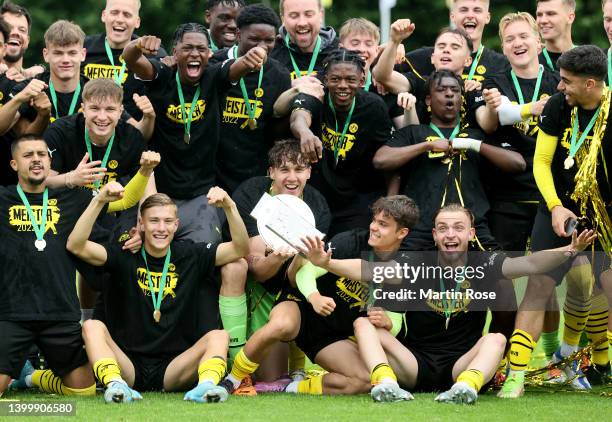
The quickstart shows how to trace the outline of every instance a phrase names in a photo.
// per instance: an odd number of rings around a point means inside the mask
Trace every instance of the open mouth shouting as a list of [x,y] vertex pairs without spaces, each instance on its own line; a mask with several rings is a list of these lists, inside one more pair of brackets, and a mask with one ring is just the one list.
[[202,64],[201,62],[196,60],[191,60],[193,61],[189,61],[188,60],[186,69],[187,71],[187,75],[191,78],[198,78],[201,74],[202,68]]
[[466,21],[463,25],[463,29],[469,34],[470,34],[474,33],[477,29],[477,22],[473,21]]

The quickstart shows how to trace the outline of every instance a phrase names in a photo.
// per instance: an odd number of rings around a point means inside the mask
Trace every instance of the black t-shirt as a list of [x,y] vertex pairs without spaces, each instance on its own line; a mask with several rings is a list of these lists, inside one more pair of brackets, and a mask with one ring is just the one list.
[[[255,107],[255,117],[257,121],[257,129],[251,130],[248,125],[248,114],[240,84],[233,84],[227,92],[223,106],[221,128],[223,135],[220,141],[217,153],[217,179],[219,184],[233,192],[243,181],[255,176],[264,176],[267,171],[267,154],[273,143],[273,138],[270,133],[270,126],[277,120],[273,118],[273,105],[282,93],[292,87],[289,73],[285,67],[275,60],[270,58],[265,64],[261,86],[262,92],[257,92],[259,76],[259,71],[250,73],[244,77],[244,81],[251,105]],[[221,62],[225,60],[234,58],[234,49],[224,49],[216,52],[210,62]]]
[[[114,79],[120,75],[122,66],[124,62],[122,57],[123,49],[111,49],[114,62],[114,67],[106,54],[105,43],[106,34],[96,34],[85,37],[84,47],[87,51],[85,60],[81,65],[81,71],[88,79],[107,78]],[[121,81],[124,91],[124,98],[123,102],[126,111],[137,120],[142,119],[142,113],[136,106],[132,98],[134,93],[144,96],[144,86],[142,82],[134,77],[133,73],[126,66],[124,75]],[[155,58],[161,58],[167,55],[166,51],[162,47]],[[135,34],[132,39],[138,38]]]
[[[557,61],[559,58],[563,53],[559,52],[553,52],[547,51],[548,55],[550,59],[550,64],[549,63],[546,59],[546,57],[544,53],[544,48],[541,53],[538,56],[539,63],[546,67],[546,69],[551,70],[557,72],[559,72],[559,68],[557,66]],[[552,64],[552,69],[549,65]]]
[[[485,47],[477,63],[473,78],[474,80],[482,82],[485,78],[492,74],[501,72],[510,65],[505,56],[495,51]],[[434,47],[421,47],[421,48],[411,51],[406,54],[407,63],[399,68],[404,71],[416,70],[424,79],[435,70],[431,62],[431,56],[434,50]],[[465,67],[463,75],[463,79],[467,79],[472,65]],[[471,54],[473,62],[477,60],[477,51]]]
[[[410,236],[431,239],[431,228],[435,211],[441,207],[444,197],[446,204],[461,203],[462,198],[465,206],[474,213],[476,225],[482,221],[489,208],[489,204],[480,177],[480,155],[474,151],[468,150],[458,155],[453,157],[449,172],[449,162],[433,153],[424,153],[412,160],[401,168],[402,183],[404,194],[413,199],[417,203],[420,213],[420,220],[411,232]],[[388,143],[388,147],[403,147],[440,139],[434,130],[427,125],[410,125],[394,132],[393,137]],[[474,139],[483,139],[483,135],[480,131],[473,129],[459,131],[458,137],[468,137]],[[453,128],[439,128],[445,137],[449,137]],[[461,190],[461,196],[457,190],[457,182]]]
[[[269,193],[272,182],[271,178],[265,177],[254,177],[242,183],[234,193],[232,197],[235,202],[241,217],[245,224],[249,237],[254,237],[259,235],[256,221],[250,214],[264,193]],[[315,218],[315,225],[317,229],[323,233],[327,233],[331,223],[331,214],[325,198],[313,187],[307,184],[304,188],[302,199],[311,209]],[[286,283],[286,271],[292,260],[288,260],[271,279],[267,280],[263,285],[271,294],[276,294]],[[229,240],[229,227],[225,223],[224,230],[224,238]]]
[[[16,190],[16,186],[0,187],[0,228],[2,241],[0,247],[0,263],[3,270],[0,276],[2,288],[0,296],[0,320],[19,321],[78,321],[80,317],[80,308],[76,290],[75,277],[76,271],[73,259],[66,249],[67,239],[78,219],[91,200],[91,196],[82,190],[57,189],[49,189],[45,234],[46,248],[41,253],[36,249],[34,244],[36,237],[26,208]],[[42,212],[43,193],[33,194],[25,193],[38,223]]]
[[369,88],[367,92],[378,95],[383,99],[387,108],[390,119],[393,119],[400,116],[403,116],[404,112],[403,108],[397,104],[397,95],[395,94],[388,93],[384,95],[380,95],[374,83],[372,83]]
[[[573,107],[569,106],[565,100],[563,93],[557,93],[550,98],[545,107],[541,117],[539,127],[547,134],[558,138],[558,142],[551,165],[551,169],[557,195],[565,207],[581,215],[578,211],[575,202],[569,198],[576,188],[574,179],[578,171],[580,162],[575,159],[575,165],[567,171],[564,167],[564,160],[568,157],[573,123],[571,116]],[[610,205],[612,199],[612,191],[609,173],[605,169],[610,169],[612,161],[612,135],[610,131],[610,117],[602,140],[601,151],[598,155],[597,170],[597,177],[598,187],[604,204]],[[576,142],[597,110],[586,110],[578,108],[579,128],[580,132],[576,137]],[[590,146],[593,128],[582,144],[579,150],[588,150]]]
[[[58,118],[63,117],[68,115],[75,91],[68,93],[56,92],[58,111],[53,104],[49,86],[50,78],[50,73],[47,71],[34,78],[44,82],[48,85],[43,92],[47,95],[51,104],[51,108],[50,123],[52,123]],[[20,116],[25,118],[30,121],[33,121],[37,115],[36,109],[28,103],[23,103],[19,109]],[[88,80],[84,75],[80,75],[80,87],[81,89],[77,97],[74,113],[81,111],[82,98],[81,98],[83,89]],[[15,85],[10,95],[12,99],[16,94],[20,92],[30,83],[31,79],[29,79]]]
[[[317,288],[321,295],[331,297],[335,302],[336,306],[333,312],[324,319],[325,323],[336,332],[352,336],[353,326],[353,321],[365,312],[368,299],[368,286],[359,281],[351,280],[329,272],[317,279]],[[368,244],[369,230],[356,229],[338,234],[331,239],[334,259],[347,259],[366,258],[372,249]]]
[[342,145],[338,145],[338,158],[337,165],[334,151],[344,127],[349,111],[337,111],[338,126],[336,130],[336,120],[327,100],[329,94],[326,91],[324,104],[316,98],[306,94],[298,94],[291,105],[293,109],[304,109],[310,112],[312,116],[311,130],[323,143],[323,158],[313,168],[312,184],[325,196],[332,211],[346,207],[359,193],[369,193],[385,189],[383,175],[372,167],[372,159],[377,150],[389,140],[393,128],[384,102],[379,96],[362,90],[357,90],[354,111]]
[[[292,80],[297,78],[294,69],[288,47],[285,43],[284,36],[277,36],[274,48],[270,54],[270,57],[276,60],[290,72]],[[335,36],[335,32],[333,32],[334,38],[333,40],[326,39],[322,36],[321,48],[317,57],[313,71],[314,76],[322,70],[322,64],[330,52],[338,48],[338,40]],[[291,54],[302,74],[298,76],[306,76],[312,57],[312,53],[306,53],[301,51],[295,44],[290,42]]]
[[[399,335],[399,339],[407,348],[424,353],[431,353],[435,355],[450,355],[461,356],[471,349],[477,341],[481,338],[486,319],[486,311],[470,311],[470,299],[456,300],[447,329],[446,324],[445,305],[442,299],[431,297],[423,299],[427,311],[409,311],[405,313],[406,321],[406,332]],[[494,291],[493,280],[504,280],[502,269],[503,263],[507,257],[503,252],[495,252],[470,254],[468,258],[468,265],[474,268],[481,267],[485,276],[481,279],[488,284],[480,283],[475,279],[465,280],[469,283],[462,283],[461,289],[471,288],[477,291]],[[440,291],[440,278],[433,279],[421,278],[411,287],[418,291],[431,289],[436,292]],[[455,280],[445,280],[445,290],[455,291]],[[445,299],[447,310],[450,306],[449,301]]]
[[[74,115],[65,117],[58,120],[44,133],[44,137],[52,154],[52,169],[62,174],[75,169],[78,165],[87,151],[85,139],[85,120],[82,112]],[[115,181],[125,176],[131,176],[138,168],[142,152],[146,147],[141,132],[121,118],[115,130],[115,137],[107,164],[107,172],[101,181],[100,188],[111,181]],[[106,152],[107,146],[97,146],[91,143],[92,155],[90,161],[102,160]],[[91,184],[86,188],[93,189],[95,185]]]
[[[152,81],[145,81],[147,95],[152,103],[156,113],[155,129],[151,142],[152,147],[161,154],[162,160],[156,171],[157,190],[177,199],[190,199],[206,193],[215,183],[216,153],[220,137],[222,96],[229,87],[229,71],[232,60],[216,65],[211,65],[206,68],[199,84],[201,91],[197,104],[197,109],[193,112],[190,144],[184,143],[185,123],[189,117],[182,114],[175,76],[177,71],[168,67],[156,60],[150,60],[156,69],[157,77]],[[197,87],[182,84],[187,114]]]
[[[106,302],[108,328],[113,339],[124,352],[155,356],[155,357],[176,355],[190,348],[196,340],[204,334],[199,331],[197,323],[200,309],[206,309],[210,316],[211,321],[217,321],[218,309],[218,293],[213,279],[217,244],[195,243],[188,241],[171,243],[171,256],[161,308],[160,322],[156,323],[153,318],[154,309],[148,282],[146,265],[140,253],[135,254],[121,250],[121,245],[106,246],[107,256],[105,268],[110,274],[110,293]],[[147,261],[155,291],[157,296],[165,257],[156,258],[147,254]],[[198,292],[200,284],[206,284],[210,294],[200,296]],[[198,302],[201,297],[207,297],[207,303]]]
[[[10,166],[11,157],[10,146],[15,137],[14,132],[10,131],[0,136],[0,185],[5,186],[13,185],[17,183],[17,174]],[[0,75],[0,107],[10,100],[10,93],[17,82],[9,79],[4,75]]]
[[[525,171],[518,173],[508,173],[500,170],[488,162],[483,163],[483,179],[486,185],[488,194],[491,201],[537,201],[541,198],[533,176],[533,160],[538,130],[539,117],[533,117],[527,122],[521,122],[511,126],[499,126],[497,131],[488,137],[488,142],[502,148],[519,152],[523,157],[527,164]],[[519,99],[511,77],[510,68],[503,72],[492,75],[483,82],[483,89],[496,88],[514,104],[518,104]],[[556,93],[559,80],[558,73],[551,71],[544,67],[542,78],[537,100],[549,97]],[[531,103],[537,79],[524,79],[517,78],[525,103]],[[479,94],[474,105],[475,109],[486,105],[483,97]]]

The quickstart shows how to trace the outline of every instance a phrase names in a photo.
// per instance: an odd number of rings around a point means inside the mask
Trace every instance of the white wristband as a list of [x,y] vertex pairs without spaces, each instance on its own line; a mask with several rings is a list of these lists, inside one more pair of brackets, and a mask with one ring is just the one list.
[[501,105],[497,109],[498,117],[501,125],[503,126],[512,125],[520,122],[523,120],[521,114],[521,105],[517,104],[512,104],[507,97],[503,96]]
[[452,148],[458,150],[473,150],[479,154],[482,141],[477,140],[469,138],[456,138],[452,140]]

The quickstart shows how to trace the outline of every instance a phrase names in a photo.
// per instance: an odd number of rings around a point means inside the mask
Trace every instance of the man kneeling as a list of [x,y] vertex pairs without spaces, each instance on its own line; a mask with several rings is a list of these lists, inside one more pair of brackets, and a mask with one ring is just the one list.
[[[227,400],[227,391],[216,385],[225,373],[229,338],[224,330],[213,330],[202,335],[197,330],[197,308],[208,304],[198,303],[198,283],[208,283],[212,293],[216,288],[213,281],[214,268],[242,258],[248,251],[248,235],[234,203],[223,189],[214,187],[207,193],[209,205],[224,208],[233,241],[219,244],[172,242],[179,225],[176,204],[165,194],[153,194],[142,203],[139,227],[144,242],[140,253],[132,254],[115,245],[101,245],[88,240],[93,224],[106,203],[121,197],[124,188],[111,181],[92,201],[78,221],[68,240],[67,247],[70,252],[91,265],[104,266],[109,273],[113,292],[109,296],[107,305],[109,310],[106,324],[96,320],[87,321],[83,327],[83,336],[88,357],[96,376],[105,387],[105,402],[127,402],[143,398],[136,390],[182,391],[192,387],[198,381],[197,386],[185,394],[184,399],[199,402],[214,402]],[[211,305],[210,317],[218,321],[218,309]],[[218,292],[209,295],[215,303]]]

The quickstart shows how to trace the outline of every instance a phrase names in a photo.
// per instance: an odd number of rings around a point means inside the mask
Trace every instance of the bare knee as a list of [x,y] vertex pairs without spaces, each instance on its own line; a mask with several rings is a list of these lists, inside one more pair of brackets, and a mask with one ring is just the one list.
[[227,331],[220,329],[212,330],[205,334],[202,339],[207,343],[220,344],[229,344],[229,335]]
[[241,258],[221,267],[221,294],[225,296],[238,296],[244,294],[248,269],[248,265],[245,259]]
[[275,337],[282,341],[288,341],[293,340],[296,335],[299,328],[296,320],[290,316],[282,314],[275,314],[266,325],[268,330],[273,333]]
[[356,319],[355,319],[353,323],[353,328],[356,335],[358,332],[362,332],[369,329],[374,326],[371,323],[368,318],[364,317],[360,317]]
[[91,341],[92,339],[102,337],[100,336],[105,336],[108,334],[108,330],[105,324],[101,321],[91,319],[93,320],[88,320],[83,323],[82,328],[82,335],[85,342]]
[[485,345],[489,348],[494,348],[498,350],[504,351],[506,346],[506,342],[507,342],[506,338],[503,334],[499,333],[489,333],[484,336],[483,340]]

